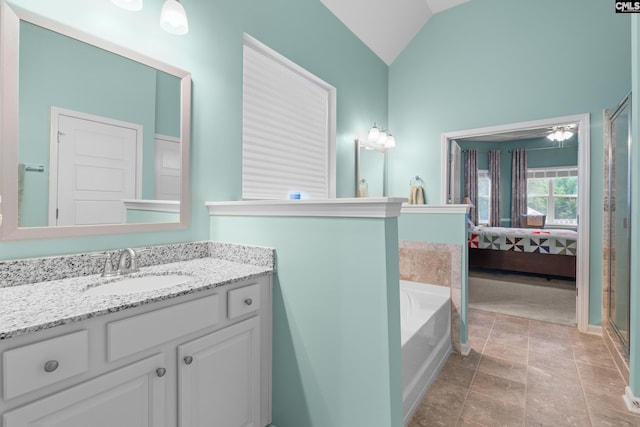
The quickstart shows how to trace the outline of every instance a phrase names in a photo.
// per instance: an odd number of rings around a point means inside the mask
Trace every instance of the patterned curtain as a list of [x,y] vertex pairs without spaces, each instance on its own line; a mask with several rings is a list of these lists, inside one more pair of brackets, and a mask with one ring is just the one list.
[[489,205],[489,225],[492,227],[501,227],[501,187],[500,182],[501,158],[501,154],[500,150],[491,150],[488,152],[489,168],[489,174],[491,182],[490,195],[491,195]]
[[465,196],[470,197],[473,207],[470,209],[469,218],[476,226],[478,223],[478,216],[476,206],[477,206],[478,190],[478,172],[477,149],[470,149],[465,154]]
[[527,211],[527,150],[523,148],[519,149],[514,149],[512,157],[512,189],[511,212],[511,227],[521,227],[521,215],[525,215]]

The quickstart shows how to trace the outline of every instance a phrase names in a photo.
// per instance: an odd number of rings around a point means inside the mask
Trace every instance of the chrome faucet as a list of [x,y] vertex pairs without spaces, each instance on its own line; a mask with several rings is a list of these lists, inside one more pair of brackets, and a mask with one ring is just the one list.
[[136,251],[131,248],[126,248],[118,251],[118,260],[117,269],[114,269],[113,264],[112,254],[108,252],[97,253],[90,256],[94,257],[105,258],[105,262],[101,276],[105,277],[123,275],[139,271],[137,255],[140,252],[146,251],[147,249]]
[[118,264],[118,274],[127,274],[139,271],[137,263],[137,254],[133,249],[129,248],[125,248],[120,252]]

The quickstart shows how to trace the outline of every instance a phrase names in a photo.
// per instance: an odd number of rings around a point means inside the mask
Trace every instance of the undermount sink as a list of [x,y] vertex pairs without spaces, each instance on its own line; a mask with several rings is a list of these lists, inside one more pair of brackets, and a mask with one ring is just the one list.
[[85,291],[86,295],[98,296],[115,295],[123,295],[135,293],[151,291],[174,286],[187,283],[192,280],[192,276],[177,274],[171,274],[167,275],[153,275],[125,278],[90,288]]

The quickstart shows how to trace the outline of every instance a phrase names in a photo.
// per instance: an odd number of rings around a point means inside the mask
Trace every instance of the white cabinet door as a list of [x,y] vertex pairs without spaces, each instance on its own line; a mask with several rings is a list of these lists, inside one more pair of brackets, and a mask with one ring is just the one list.
[[165,368],[164,355],[159,354],[128,366],[121,368],[6,413],[3,417],[5,427],[112,427],[116,426],[137,427],[160,427],[165,425],[165,384],[164,371],[157,371]]
[[178,347],[179,379],[178,392],[180,427],[259,427],[260,411],[260,324],[258,316],[244,321],[185,344]]

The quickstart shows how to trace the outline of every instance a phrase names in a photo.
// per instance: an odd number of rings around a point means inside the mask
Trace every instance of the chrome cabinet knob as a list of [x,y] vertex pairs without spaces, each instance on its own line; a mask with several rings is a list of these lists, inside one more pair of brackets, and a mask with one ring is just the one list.
[[166,369],[164,368],[159,368],[155,370],[158,377],[163,377],[166,373]]
[[59,362],[55,360],[49,360],[44,364],[44,368],[45,372],[50,373],[55,371],[59,366]]
[[245,305],[249,306],[253,304],[251,303],[253,302],[251,298],[248,298],[244,300]]
[[190,365],[193,361],[193,357],[191,356],[185,356],[184,359],[184,361],[186,365]]

